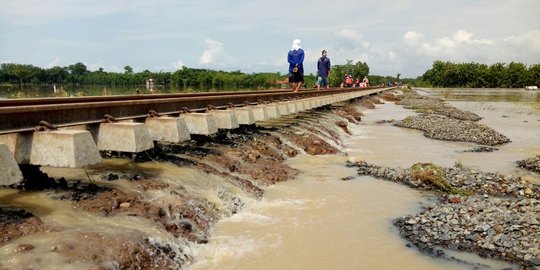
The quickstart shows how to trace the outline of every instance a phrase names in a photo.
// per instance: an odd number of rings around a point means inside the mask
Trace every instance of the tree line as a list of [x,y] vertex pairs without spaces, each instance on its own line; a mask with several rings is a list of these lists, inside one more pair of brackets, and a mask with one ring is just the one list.
[[[273,73],[255,73],[249,74],[239,71],[221,71],[183,67],[173,72],[153,72],[145,70],[136,74],[130,66],[124,66],[124,72],[107,72],[100,68],[95,71],[91,71],[81,62],[63,67],[42,68],[31,65],[10,63],[0,64],[0,84],[39,85],[50,85],[54,84],[63,85],[100,85],[113,87],[118,86],[138,86],[145,85],[148,79],[152,79],[155,85],[168,87],[176,89],[211,90],[262,89],[280,87],[279,83],[287,80],[287,74]],[[355,78],[362,78],[369,74],[369,66],[364,62],[354,62],[348,59],[346,65],[334,65],[329,79],[332,86],[339,86],[346,74],[350,74]],[[382,82],[393,81],[399,78],[399,73],[397,77],[375,76],[370,77],[372,84],[377,84]],[[314,87],[317,79],[314,74],[305,75],[305,87]]]
[[228,72],[203,69],[197,69],[184,67],[174,72],[153,72],[146,70],[135,74],[130,66],[124,66],[124,73],[116,72],[106,72],[101,68],[95,71],[89,71],[84,64],[79,62],[75,64],[64,67],[57,66],[45,69],[30,65],[10,63],[4,63],[0,65],[0,83],[7,84],[44,84],[79,85],[130,86],[146,85],[147,80],[152,79],[155,85],[158,85],[183,89],[200,89],[204,90],[215,89],[225,89],[262,88],[269,87],[282,76],[278,73],[264,73],[246,74],[239,71]]
[[[0,64],[0,84],[65,85],[100,85],[113,87],[118,86],[140,86],[145,85],[148,79],[153,79],[154,85],[168,87],[173,89],[214,90],[265,89],[280,87],[278,81],[285,82],[288,74],[272,73],[253,73],[249,74],[239,71],[221,71],[183,67],[173,72],[153,72],[145,70],[136,74],[130,66],[124,66],[124,72],[106,72],[101,68],[95,71],[89,71],[84,64],[79,62],[65,67],[42,68],[31,65],[8,63]],[[400,74],[393,76],[369,75],[370,68],[367,63],[359,61],[355,63],[348,59],[345,65],[333,65],[329,80],[331,86],[338,86],[343,82],[343,78],[348,74],[361,80],[364,76],[368,76],[372,85],[378,85],[398,81],[418,86],[441,87],[501,88],[521,88],[528,85],[540,85],[540,64],[528,66],[524,64],[512,62],[510,64],[498,63],[491,65],[476,63],[459,63],[445,62],[438,60],[433,63],[432,67],[421,76],[414,79],[410,78],[400,78]],[[314,74],[305,75],[305,87],[314,87],[317,79]]]
[[535,64],[527,67],[525,64],[521,63],[512,62],[508,64],[504,63],[497,63],[489,65],[471,62],[472,63],[459,63],[459,64],[437,60],[433,63],[432,67],[428,70],[420,77],[414,80],[414,84],[420,86],[447,87],[484,88],[522,88],[529,85],[540,86],[540,64]]

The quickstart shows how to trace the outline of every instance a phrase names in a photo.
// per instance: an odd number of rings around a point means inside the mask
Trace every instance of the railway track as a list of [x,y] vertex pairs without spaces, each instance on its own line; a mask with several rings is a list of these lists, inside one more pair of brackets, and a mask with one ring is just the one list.
[[116,120],[140,119],[148,117],[151,112],[160,115],[173,115],[188,111],[197,112],[206,111],[209,107],[219,109],[233,106],[237,107],[261,103],[328,95],[347,92],[366,91],[366,89],[340,89],[318,90],[306,90],[295,92],[288,90],[278,90],[231,92],[216,92],[173,94],[166,94],[107,96],[16,99],[0,99],[0,134],[16,133],[32,131],[42,123],[47,123],[54,127],[62,127],[100,123],[108,116],[112,116]]

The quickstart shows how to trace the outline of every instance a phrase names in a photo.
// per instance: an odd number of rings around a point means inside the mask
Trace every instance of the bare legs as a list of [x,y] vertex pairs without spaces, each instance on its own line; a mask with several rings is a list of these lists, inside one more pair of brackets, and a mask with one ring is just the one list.
[[298,91],[300,88],[302,84],[302,82],[297,82],[299,83],[291,83],[291,87],[293,91],[294,92],[298,92]]

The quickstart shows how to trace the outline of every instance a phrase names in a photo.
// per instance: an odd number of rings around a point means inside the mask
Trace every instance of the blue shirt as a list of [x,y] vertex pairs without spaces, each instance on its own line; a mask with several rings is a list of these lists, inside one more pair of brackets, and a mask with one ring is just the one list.
[[322,56],[324,57],[319,58],[317,65],[318,72],[318,76],[323,77],[328,77],[331,66],[330,59],[326,57]]
[[293,72],[294,67],[298,67],[299,71],[302,73],[304,72],[303,67],[304,56],[304,52],[303,49],[299,48],[298,50],[290,50],[288,54],[289,70],[289,72]]

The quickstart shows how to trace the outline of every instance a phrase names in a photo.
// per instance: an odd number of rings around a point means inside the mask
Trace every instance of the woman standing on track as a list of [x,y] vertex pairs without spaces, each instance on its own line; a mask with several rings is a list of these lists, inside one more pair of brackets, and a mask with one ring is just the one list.
[[301,41],[298,39],[294,39],[292,47],[288,54],[289,70],[289,82],[291,85],[293,91],[296,92],[298,91],[304,81],[304,68],[303,70],[304,52],[301,46]]

